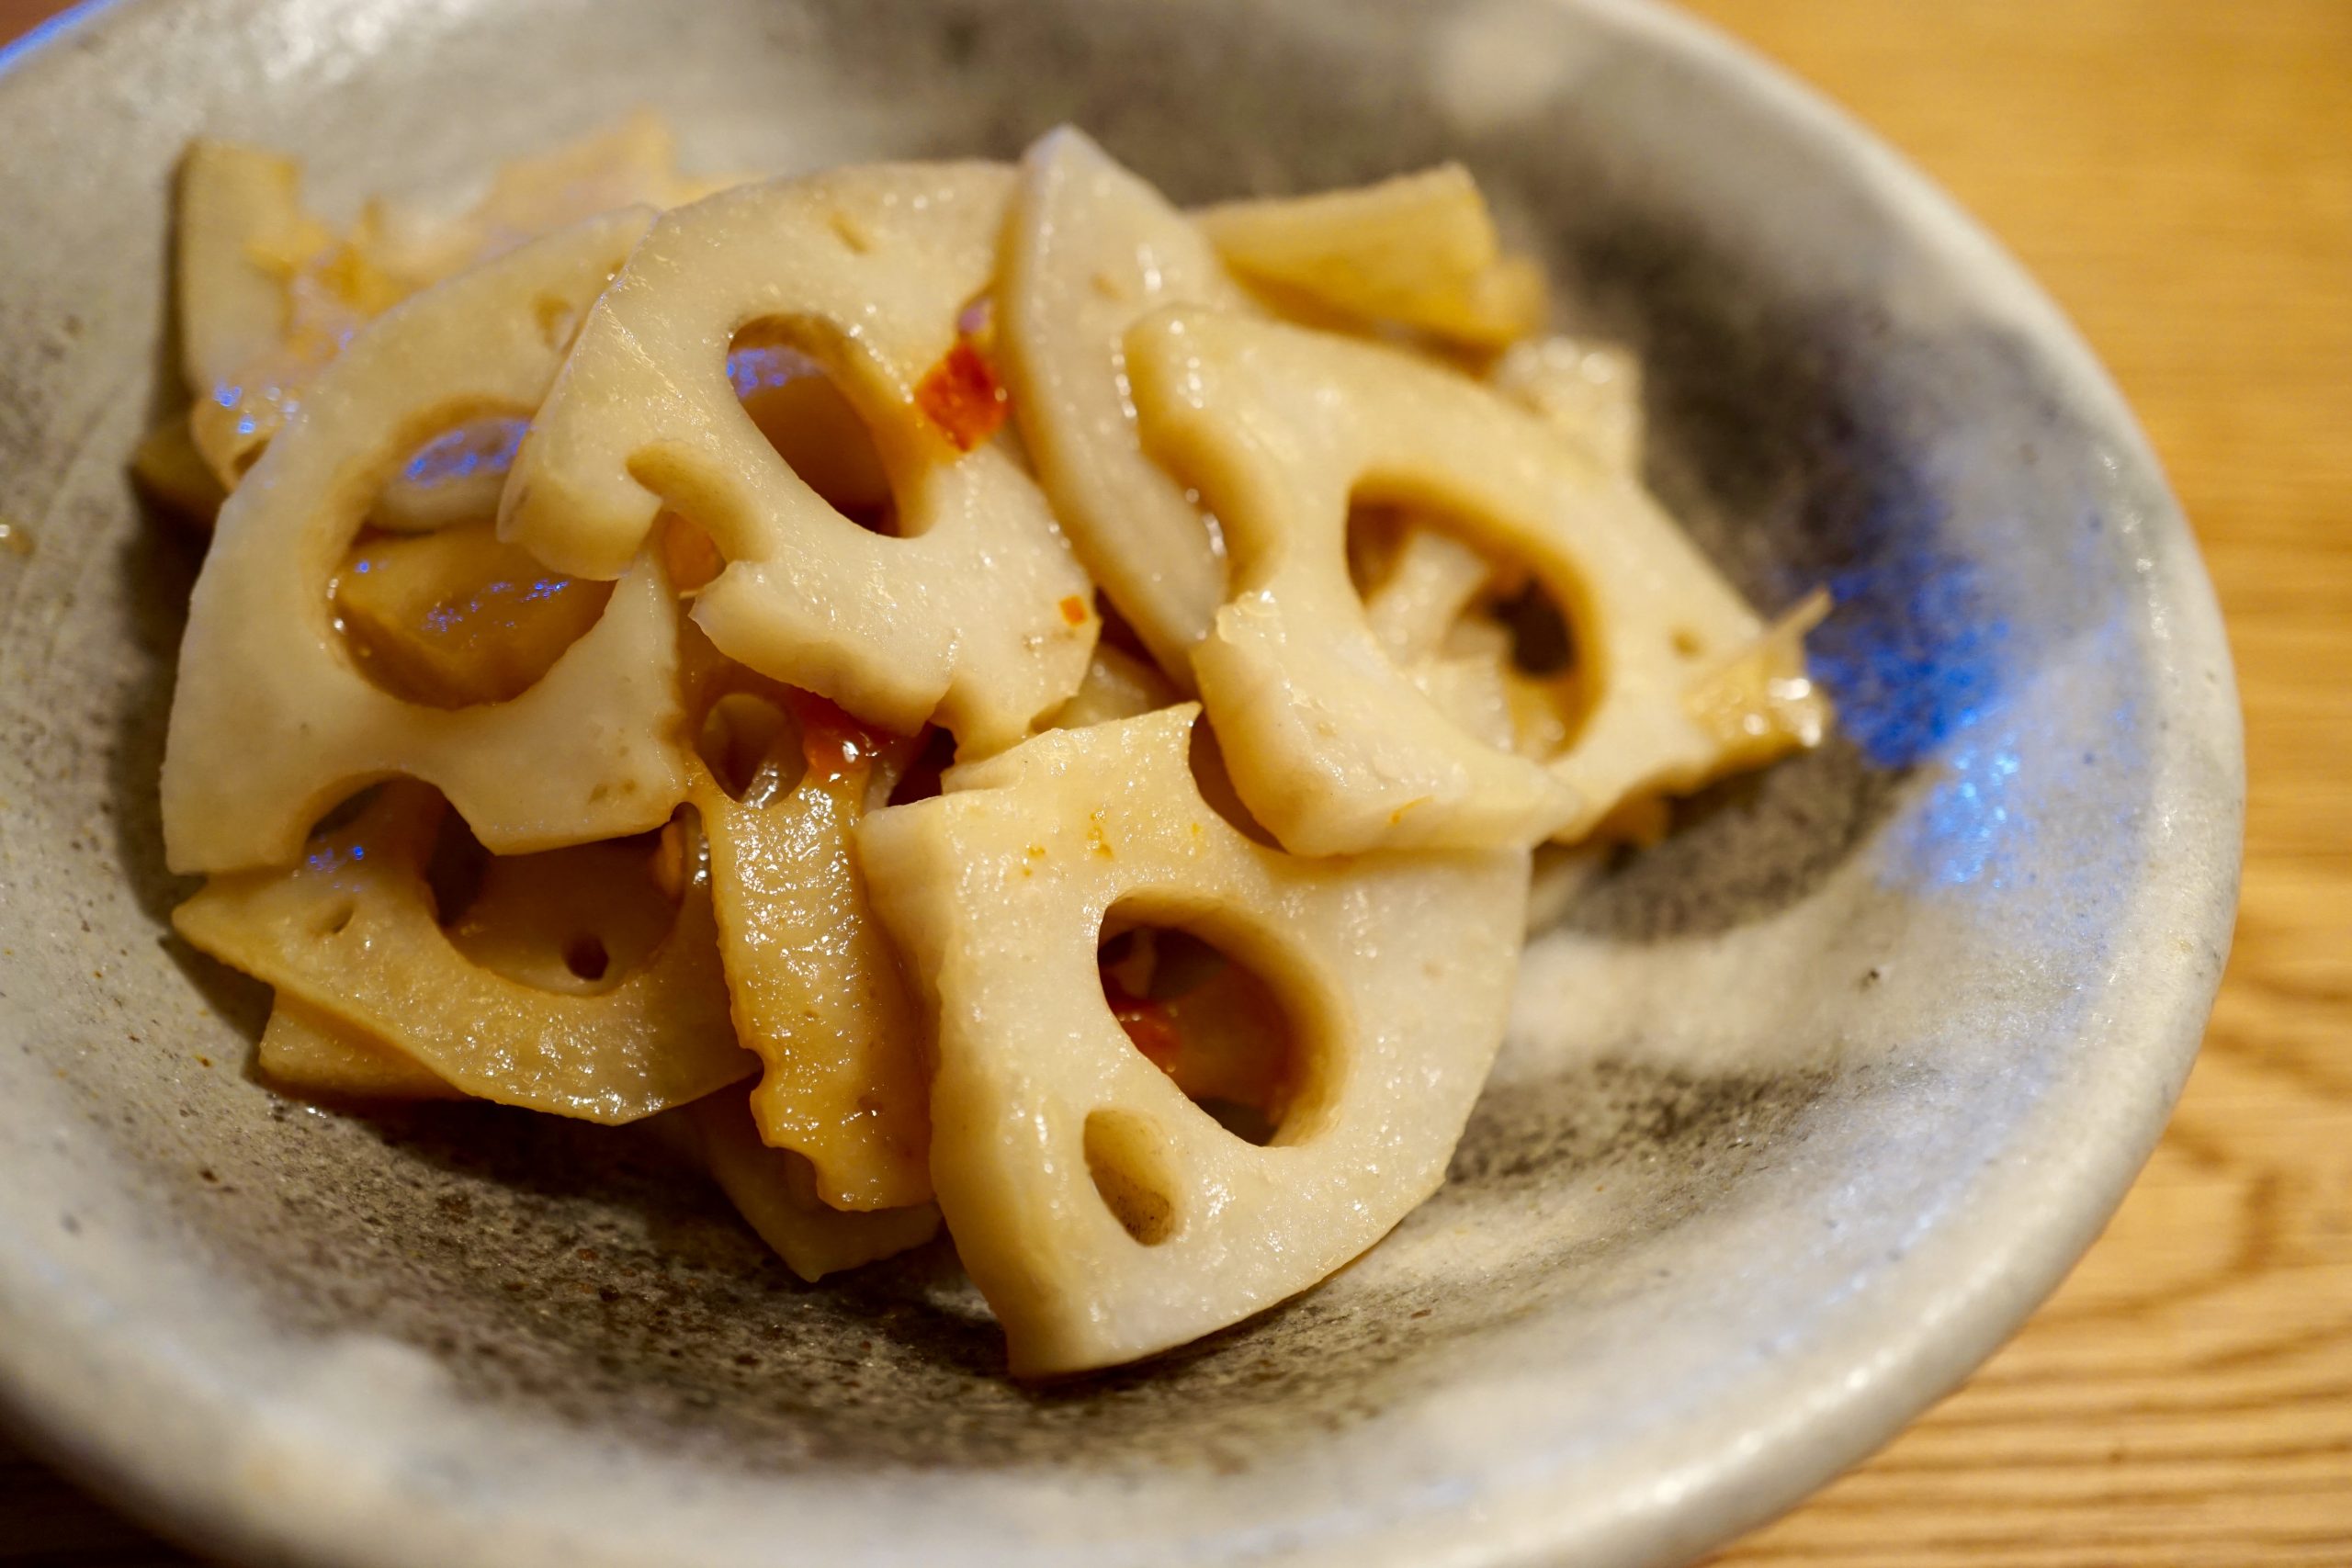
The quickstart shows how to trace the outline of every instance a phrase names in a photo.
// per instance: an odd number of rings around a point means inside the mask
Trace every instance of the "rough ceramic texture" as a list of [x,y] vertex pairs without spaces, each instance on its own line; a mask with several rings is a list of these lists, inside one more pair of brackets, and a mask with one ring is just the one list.
[[[2088,1242],[2151,1144],[2188,1062],[2223,956],[2234,887],[2242,776],[2233,695],[2209,588],[2156,468],[2109,388],[2044,301],[1939,199],[1820,106],[1687,24],[1627,5],[1031,1],[728,0],[675,7],[597,0],[146,0],[68,27],[0,79],[0,515],[39,542],[0,571],[0,1389],[34,1438],[183,1534],[265,1561],[423,1565],[1044,1562],[1672,1562],[1787,1503],[1870,1448],[1987,1353]],[[808,167],[875,154],[1008,153],[1054,121],[1074,119],[1182,198],[1318,186],[1462,155],[1555,265],[1581,321],[1635,340],[1649,365],[1653,479],[1743,584],[1771,607],[1826,580],[1841,605],[1815,645],[1847,728],[1825,751],[1693,805],[1669,846],[1612,868],[1531,953],[1505,1056],[1442,1193],[1367,1258],[1310,1295],[1156,1365],[1043,1391],[1008,1383],[994,1333],[944,1253],[810,1290],[765,1259],[707,1190],[630,1137],[475,1107],[367,1118],[278,1101],[244,1070],[264,998],[168,937],[153,788],[190,551],[139,517],[120,466],[160,400],[168,168],[199,129],[300,149],[333,204],[381,186],[438,188],[643,99],[671,113],[701,165]]]

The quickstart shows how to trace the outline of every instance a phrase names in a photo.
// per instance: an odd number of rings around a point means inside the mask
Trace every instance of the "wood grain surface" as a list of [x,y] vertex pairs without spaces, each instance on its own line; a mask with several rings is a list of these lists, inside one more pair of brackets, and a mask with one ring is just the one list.
[[[2245,703],[2252,784],[2244,904],[2233,953],[2204,1052],[2164,1144],[2104,1239],[2015,1343],[1883,1452],[1777,1523],[1709,1560],[1711,1568],[2264,1568],[2352,1565],[2352,840],[2342,813],[2352,729],[2352,0],[1695,0],[1695,8],[1838,98],[1939,177],[2016,251],[2083,326],[2146,423],[2203,542],[2230,626]],[[30,1461],[0,1451],[0,1563],[116,1568],[184,1562]],[[0,0],[0,37],[53,7],[38,0]]]

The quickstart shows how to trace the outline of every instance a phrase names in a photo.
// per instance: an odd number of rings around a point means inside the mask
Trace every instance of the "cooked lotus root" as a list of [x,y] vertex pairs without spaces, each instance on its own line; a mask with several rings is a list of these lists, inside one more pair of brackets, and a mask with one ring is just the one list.
[[722,778],[699,769],[690,799],[701,818],[737,1036],[766,1064],[750,1103],[764,1142],[807,1157],[826,1202],[842,1209],[881,1210],[928,1201],[926,1078],[920,1045],[922,1024],[896,959],[872,913],[850,835],[871,800],[877,756],[909,744],[870,735],[829,701],[739,674],[706,676],[701,698],[709,708],[705,751],[720,750]]
[[[1098,627],[1089,588],[1035,484],[1001,444],[982,441],[968,451],[925,411],[922,389],[934,367],[970,359],[958,315],[990,282],[1012,175],[997,164],[881,165],[729,191],[664,217],[596,308],[517,457],[506,492],[501,531],[561,570],[608,578],[626,568],[666,505],[703,529],[729,564],[696,597],[694,618],[730,659],[817,693],[884,728],[910,733],[936,715],[971,755],[1009,745],[1077,688]],[[729,344],[756,326],[823,364],[868,426],[894,488],[900,537],[873,534],[836,511],[763,439],[728,376]]]
[[676,605],[656,561],[639,561],[615,588],[602,617],[534,685],[509,702],[447,711],[401,700],[368,681],[334,625],[326,582],[358,532],[368,500],[423,438],[475,413],[530,412],[553,378],[568,329],[603,288],[650,219],[641,211],[604,218],[535,243],[418,297],[362,332],[314,387],[303,418],[287,430],[224,509],[192,599],[161,784],[165,847],[175,871],[209,872],[289,863],[300,854],[305,831],[330,807],[368,783],[401,773],[436,784],[491,850],[507,854],[658,828],[685,794],[686,762],[676,683]]
[[[1685,789],[1818,736],[1823,704],[1808,686],[1736,748],[1685,702],[1704,675],[1746,653],[1764,631],[1758,618],[1630,477],[1611,472],[1484,387],[1380,345],[1209,311],[1174,310],[1146,321],[1128,338],[1128,370],[1151,449],[1198,486],[1225,521],[1235,570],[1232,595],[1193,660],[1201,691],[1243,800],[1288,849],[1308,854],[1581,838],[1628,795]],[[1576,634],[1581,715],[1561,754],[1544,764],[1498,750],[1444,717],[1379,644],[1348,576],[1344,536],[1351,500],[1359,496],[1443,510],[1486,551],[1522,563],[1562,605]]]
[[1188,649],[1206,633],[1226,589],[1224,546],[1212,520],[1142,449],[1122,367],[1124,334],[1139,318],[1173,302],[1245,310],[1250,302],[1195,227],[1148,185],[1118,165],[1081,132],[1064,127],[1041,139],[1025,155],[1006,234],[998,306],[1003,365],[1024,443],[1080,558],[1164,670],[1189,688]]
[[670,931],[642,961],[591,994],[571,994],[529,984],[471,961],[441,928],[424,871],[444,808],[429,790],[401,781],[386,786],[346,823],[322,835],[296,867],[218,874],[174,913],[174,925],[193,946],[277,987],[279,993],[363,1039],[387,1043],[456,1089],[478,1098],[602,1122],[623,1123],[693,1100],[748,1076],[758,1065],[735,1041],[707,888],[687,886]]
[[[857,830],[875,902],[938,1014],[931,1163],[937,1196],[967,1269],[1005,1326],[1016,1375],[1057,1374],[1127,1360],[1199,1337],[1306,1289],[1370,1246],[1437,1187],[1504,1028],[1527,891],[1528,856],[1515,849],[1302,861],[1254,845],[1206,806],[1186,762],[1196,705],[1187,704],[1136,718],[1046,734],[1000,757],[952,770],[944,796],[875,813]],[[1270,979],[1284,998],[1303,1048],[1295,1091],[1271,1143],[1258,1147],[1227,1131],[1132,1044],[1107,1006],[1096,969],[1098,942],[1114,908],[1125,919],[1189,931]]]
[[706,1168],[748,1224],[798,1277],[811,1283],[828,1274],[883,1258],[930,1241],[940,1227],[939,1211],[931,1202],[865,1212],[842,1212],[823,1201],[808,1161],[797,1153],[766,1145],[741,1092],[729,1089],[658,1118],[657,1128]]

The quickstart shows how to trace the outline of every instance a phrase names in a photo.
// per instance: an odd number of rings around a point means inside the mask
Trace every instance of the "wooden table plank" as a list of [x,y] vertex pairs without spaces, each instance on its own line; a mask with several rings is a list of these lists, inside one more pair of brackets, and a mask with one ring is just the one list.
[[1696,7],[1830,93],[1932,172],[2014,249],[2082,325],[2147,425],[2200,536],[2228,618],[2247,719],[2251,790],[2245,897],[2237,940],[2207,1044],[2166,1139],[2107,1235],[2028,1329],[1961,1391],[1867,1465],[1713,1562],[1713,1568],[1846,1564],[1878,1568],[2241,1568],[2352,1563],[2352,886],[2342,783],[2352,745],[2352,8],[2335,0],[1696,0]]
[[[1695,8],[1838,97],[1942,180],[2018,252],[2082,325],[2142,415],[2200,534],[2229,619],[2246,711],[2252,785],[2245,909],[2207,1049],[2162,1147],[2109,1231],[2055,1299],[1971,1382],[1871,1462],[1776,1524],[1711,1560],[1712,1568],[2278,1568],[2352,1563],[2352,835],[2344,824],[2344,776],[2352,754],[2352,6],[2335,0],[1695,0]],[[0,1452],[0,1563],[149,1568],[183,1562],[29,1461]],[[50,8],[47,0],[0,0],[0,37]]]

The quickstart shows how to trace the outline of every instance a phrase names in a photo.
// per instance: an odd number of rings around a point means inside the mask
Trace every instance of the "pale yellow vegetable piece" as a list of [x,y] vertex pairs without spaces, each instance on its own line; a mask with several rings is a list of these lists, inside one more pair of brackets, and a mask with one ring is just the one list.
[[452,711],[401,701],[368,681],[334,625],[326,581],[353,540],[371,494],[424,435],[475,412],[528,412],[543,395],[565,348],[541,329],[549,316],[576,315],[602,288],[650,220],[641,212],[611,216],[547,239],[416,298],[359,336],[318,384],[307,412],[224,507],[191,603],[161,784],[165,845],[175,871],[221,871],[294,861],[311,823],[362,784],[402,773],[436,784],[493,852],[517,852],[650,829],[662,824],[686,791],[686,762],[676,681],[676,608],[657,563],[639,562],[614,590],[603,617],[514,701]]
[[331,243],[331,235],[300,204],[300,165],[294,159],[232,142],[201,138],[190,143],[179,170],[176,208],[175,290],[184,377],[192,396],[206,400],[237,385],[241,371],[277,346],[288,323],[287,277],[282,257],[305,258]]
[[1363,596],[1366,625],[1392,659],[1406,666],[1438,653],[1453,626],[1462,618],[1493,575],[1493,565],[1471,547],[1431,526],[1408,527],[1388,571]]
[[378,494],[367,518],[371,527],[397,534],[424,534],[473,524],[494,522],[508,469],[527,422],[513,416],[494,415],[470,420],[433,437],[415,451]]
[[[937,717],[972,755],[1009,745],[1077,689],[1097,629],[1090,589],[1037,487],[1005,446],[990,440],[963,452],[918,400],[926,377],[959,345],[958,314],[991,280],[1012,175],[999,164],[878,165],[729,191],[664,217],[591,315],[510,476],[501,530],[556,567],[582,576],[613,577],[639,550],[665,504],[704,529],[729,564],[695,601],[694,619],[727,656],[781,681],[824,694],[869,722],[907,733]],[[833,509],[761,436],[729,378],[729,349],[739,332],[774,322],[823,366],[867,424],[895,490],[899,538],[873,534]]]
[[923,1245],[938,1233],[941,1216],[931,1203],[867,1212],[843,1212],[829,1206],[820,1196],[808,1161],[792,1151],[766,1146],[741,1094],[729,1089],[659,1118],[656,1125],[710,1174],[743,1218],[796,1274],[808,1282]]
[[[1488,742],[1540,762],[1549,762],[1566,749],[1577,711],[1577,679],[1573,667],[1551,675],[1536,676],[1516,667],[1511,635],[1501,623],[1486,615],[1471,615],[1446,628],[1437,655],[1423,666],[1406,666],[1408,672],[1455,722]],[[1443,693],[1432,686],[1430,674],[1445,670]]]
[[1639,359],[1624,347],[1554,335],[1513,345],[1490,368],[1487,380],[1500,392],[1532,411],[1607,466],[1627,473],[1638,473],[1642,465],[1643,384]]
[[1509,253],[1482,273],[1464,280],[1457,288],[1438,289],[1387,318],[1477,351],[1498,349],[1541,331],[1550,313],[1550,298],[1544,270],[1532,257]]
[[1255,275],[1362,299],[1406,298],[1426,290],[1431,281],[1472,276],[1493,264],[1501,253],[1493,220],[1474,178],[1460,164],[1449,164],[1363,186],[1300,196],[1229,201],[1196,209],[1191,216],[1231,265]]
[[1295,197],[1238,201],[1200,209],[1193,218],[1235,273],[1358,319],[1392,321],[1481,347],[1498,347],[1539,329],[1548,310],[1541,270],[1526,258],[1503,254],[1484,197],[1465,168],[1451,164],[1374,185]]
[[1521,746],[1507,658],[1470,655],[1430,659],[1404,668],[1407,678],[1451,724],[1485,746],[1528,755]]
[[728,705],[760,704],[738,728],[765,734],[732,738],[740,796],[700,770],[690,799],[701,818],[737,1035],[766,1066],[750,1102],[764,1143],[806,1156],[825,1202],[841,1209],[884,1211],[929,1200],[927,1075],[921,1054],[922,1021],[889,944],[868,906],[865,881],[853,852],[852,831],[867,808],[877,757],[892,741],[870,735],[825,700],[760,684],[718,698],[723,677],[707,693],[722,725],[738,717]]
[[258,1046],[257,1064],[263,1075],[276,1085],[305,1094],[361,1099],[416,1100],[464,1098],[458,1090],[387,1042],[366,1034],[293,998],[281,995],[275,1002]]
[[1803,637],[1828,615],[1833,605],[1826,589],[1816,589],[1772,624],[1763,636],[1712,670],[1685,694],[1684,708],[1723,748],[1718,773],[1760,766],[1791,750],[1816,746],[1824,736],[1829,714],[1826,698],[1808,675]]
[[1107,644],[1097,644],[1086,678],[1076,694],[1052,717],[1053,728],[1070,728],[1130,717],[1173,705],[1182,694],[1153,666]]
[[1041,139],[1025,155],[1008,227],[997,304],[1003,366],[1024,442],[1079,557],[1165,671],[1189,689],[1188,650],[1206,633],[1225,590],[1226,568],[1220,535],[1183,488],[1144,455],[1123,367],[1125,333],[1140,318],[1171,302],[1244,310],[1250,303],[1195,227],[1149,186],[1117,164],[1083,133],[1065,127]]
[[422,536],[379,538],[361,547],[345,561],[333,586],[333,605],[363,667],[395,694],[446,708],[512,700],[543,679],[564,652],[592,628],[609,604],[614,585],[569,578],[547,570],[517,547],[500,541],[486,521]]
[[[1503,1031],[1529,883],[1525,852],[1502,850],[1303,861],[1256,846],[1209,809],[1186,761],[1196,705],[1186,704],[1139,718],[1047,733],[998,758],[953,769],[943,797],[875,813],[858,829],[876,904],[937,1010],[931,1171],[965,1266],[1006,1328],[1014,1373],[1043,1376],[1123,1362],[1200,1337],[1307,1288],[1369,1247],[1437,1187]],[[1306,1053],[1298,1088],[1272,1142],[1258,1147],[1226,1131],[1132,1045],[1109,1010],[1096,969],[1097,944],[1114,906],[1126,922],[1184,928],[1268,979],[1283,1001]]]
[[286,997],[368,1039],[384,1041],[458,1090],[477,1098],[606,1123],[627,1122],[699,1098],[751,1074],[757,1062],[734,1041],[707,888],[689,886],[668,932],[644,961],[592,995],[564,994],[527,984],[472,963],[439,926],[424,870],[443,807],[428,789],[396,782],[345,824],[323,834],[296,867],[219,874],[174,912],[174,925],[193,946],[271,985]]
[[[1729,747],[1683,705],[1697,677],[1757,641],[1762,623],[1637,484],[1563,442],[1542,423],[1471,380],[1380,345],[1212,312],[1168,310],[1129,334],[1129,367],[1148,440],[1225,515],[1235,568],[1234,594],[1193,658],[1201,689],[1242,799],[1287,848],[1314,855],[1414,845],[1457,846],[1581,837],[1629,795],[1696,787],[1729,765],[1753,765],[1770,747]],[[1374,638],[1347,575],[1344,533],[1351,498],[1368,487],[1373,498],[1442,510],[1482,552],[1528,570],[1560,604],[1576,634],[1582,712],[1565,751],[1545,764],[1495,750],[1450,722],[1417,690]]]
[[1495,638],[1474,649],[1463,647],[1453,634],[1494,574],[1493,565],[1470,547],[1434,527],[1412,525],[1408,515],[1396,552],[1381,579],[1363,597],[1367,626],[1393,662],[1448,720],[1490,747],[1511,748],[1515,742],[1510,687],[1510,643],[1498,626]]

